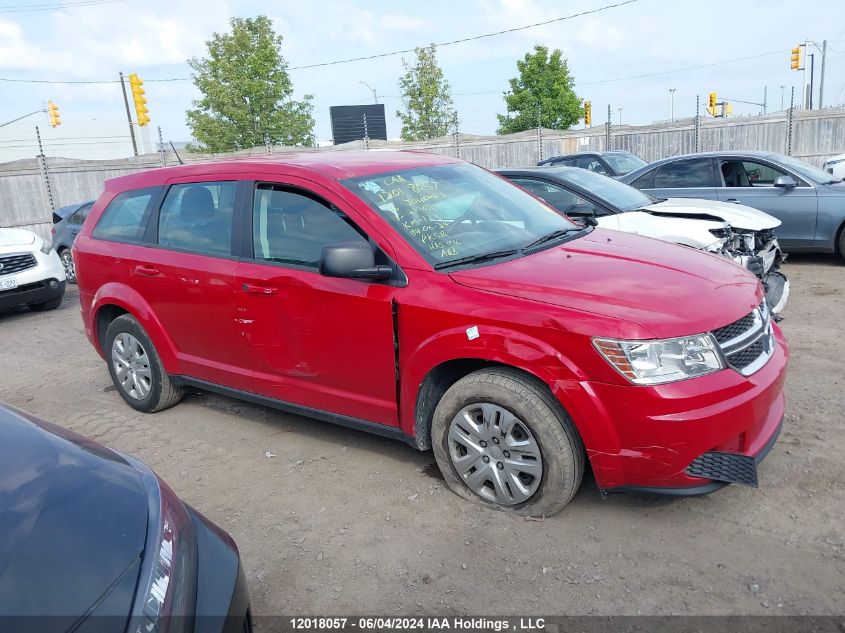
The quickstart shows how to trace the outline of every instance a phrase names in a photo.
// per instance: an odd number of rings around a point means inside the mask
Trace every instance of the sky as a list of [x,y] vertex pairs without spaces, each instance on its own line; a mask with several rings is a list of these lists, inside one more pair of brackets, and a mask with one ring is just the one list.
[[[145,84],[152,123],[140,131],[141,150],[153,151],[159,125],[165,142],[190,140],[184,112],[198,96],[185,60],[206,53],[205,43],[214,33],[228,30],[231,16],[269,15],[283,40],[282,52],[289,65],[296,97],[314,94],[317,139],[326,143],[331,137],[329,106],[372,102],[371,85],[387,109],[388,138],[399,137],[397,81],[408,53],[355,62],[300,69],[294,67],[372,55],[511,29],[604,7],[626,0],[430,0],[423,2],[349,1],[153,0],[0,0],[0,124],[46,106],[48,98],[59,105],[63,125],[52,129],[43,113],[0,128],[0,162],[36,156],[35,125],[39,126],[47,156],[106,158],[132,155],[124,104],[117,79],[119,71],[139,73]],[[516,61],[538,44],[560,49],[567,60],[579,96],[592,102],[594,124],[604,121],[610,104],[614,123],[641,124],[670,119],[672,99],[676,118],[694,115],[696,96],[713,92],[734,102],[734,115],[758,114],[762,107],[739,101],[761,102],[766,86],[769,112],[781,109],[782,93],[788,107],[791,86],[801,95],[804,73],[789,70],[789,49],[800,42],[828,40],[824,105],[845,104],[845,4],[840,0],[814,0],[809,3],[781,0],[723,3],[694,0],[633,0],[629,4],[541,26],[437,48],[438,59],[451,86],[462,133],[495,134],[497,113],[504,113],[503,93],[516,73]],[[52,81],[105,81],[110,83],[30,83],[6,79]],[[816,52],[816,89],[822,55]]]

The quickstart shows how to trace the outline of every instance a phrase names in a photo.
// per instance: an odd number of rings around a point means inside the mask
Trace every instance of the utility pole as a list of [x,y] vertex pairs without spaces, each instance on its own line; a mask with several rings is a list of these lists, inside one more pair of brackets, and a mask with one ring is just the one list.
[[787,113],[787,133],[786,154],[791,156],[794,113],[794,103],[795,89],[793,85],[791,89],[790,107]]
[[368,133],[368,128],[366,114],[363,114],[363,119],[364,139],[363,137],[364,145],[364,149],[369,151],[370,147],[369,142],[370,141]]
[[696,153],[699,152],[700,144],[700,97],[698,94],[696,97],[696,110],[694,132],[694,150]]
[[767,112],[767,86],[764,86],[763,91],[763,95],[762,114],[766,114]]
[[541,103],[542,102],[538,101],[537,106],[537,132],[538,154],[538,162],[543,160],[543,143],[542,132],[541,109]]
[[780,87],[781,91],[781,102],[780,111],[783,111],[784,107],[784,91],[786,86],[785,85],[781,85]]
[[373,94],[374,102],[374,104],[378,104],[378,100],[376,90],[363,81],[359,81],[359,83],[363,85],[369,89]]
[[608,104],[607,112],[606,133],[606,150],[612,150],[611,126],[612,128],[612,115],[611,106],[612,105]]
[[619,122],[620,127],[622,124],[622,112],[624,108],[623,107],[618,107]]
[[809,54],[810,62],[810,75],[808,107],[809,111],[813,109],[814,78],[814,54]]
[[676,90],[675,88],[671,88],[670,90],[669,88],[670,96],[670,121],[674,122],[674,94]]
[[138,157],[138,151],[133,124],[132,121],[130,109],[124,81],[124,76],[121,70],[119,73],[120,81],[122,89],[126,112],[130,132],[133,148],[134,156]]
[[49,173],[46,160],[46,156],[44,155],[40,133],[38,126],[35,126],[39,153],[38,160],[46,190],[47,196],[51,211],[52,213],[56,209],[53,197]]
[[824,85],[826,61],[827,45],[827,40],[823,40],[822,45],[822,52],[820,76],[819,85],[819,92],[818,107],[820,110],[823,106]]
[[162,167],[166,166],[166,155],[163,143],[161,127],[158,125],[158,146],[159,150],[160,162]]

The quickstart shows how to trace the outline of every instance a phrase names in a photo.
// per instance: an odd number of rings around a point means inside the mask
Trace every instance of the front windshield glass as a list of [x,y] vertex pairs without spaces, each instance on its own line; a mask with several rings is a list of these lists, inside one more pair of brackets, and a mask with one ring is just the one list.
[[636,155],[628,153],[620,153],[618,154],[605,154],[601,157],[609,164],[616,174],[620,175],[624,175],[648,164],[648,163]]
[[606,176],[581,169],[571,169],[558,174],[559,178],[575,186],[585,190],[609,205],[621,211],[630,211],[640,209],[655,203],[656,199],[633,187]]
[[831,175],[802,161],[797,160],[791,157],[781,155],[777,157],[777,161],[786,167],[793,170],[803,177],[816,184],[825,184],[839,181]]
[[431,264],[438,267],[464,258],[522,249],[541,237],[579,227],[524,190],[482,169],[470,164],[448,164],[422,167],[345,180],[343,184],[395,227],[400,234]]

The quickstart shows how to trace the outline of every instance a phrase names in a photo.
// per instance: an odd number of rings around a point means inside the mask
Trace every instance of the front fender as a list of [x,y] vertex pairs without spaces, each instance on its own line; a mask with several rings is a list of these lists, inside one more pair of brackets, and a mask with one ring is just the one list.
[[171,374],[178,373],[178,362],[175,346],[151,308],[144,298],[129,286],[118,282],[112,282],[103,285],[98,289],[93,298],[90,311],[91,319],[92,342],[100,355],[105,358],[105,350],[103,350],[96,330],[100,312],[104,307],[112,305],[123,309],[134,316],[150,338],[167,372]]
[[563,393],[570,389],[577,388],[586,377],[574,362],[559,350],[541,340],[526,334],[494,326],[478,325],[478,337],[471,339],[466,327],[457,327],[441,331],[429,337],[410,350],[400,350],[400,428],[409,435],[415,434],[417,398],[420,389],[428,375],[439,366],[450,361],[463,360],[476,360],[505,365],[519,369],[541,380],[555,393]]

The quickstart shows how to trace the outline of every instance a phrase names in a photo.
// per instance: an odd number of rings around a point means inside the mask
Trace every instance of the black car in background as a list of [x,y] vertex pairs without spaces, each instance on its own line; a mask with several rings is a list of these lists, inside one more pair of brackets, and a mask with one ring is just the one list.
[[581,152],[556,156],[540,161],[537,166],[564,166],[580,168],[613,177],[618,177],[647,165],[648,163],[633,153],[621,150],[608,150],[610,151]]
[[231,537],[181,500],[143,463],[18,410],[0,404],[0,629],[22,633],[90,633],[95,632],[244,633],[250,631],[249,597],[237,547]]
[[76,277],[71,252],[72,245],[94,203],[93,200],[63,207],[53,213],[54,225],[51,230],[53,247],[59,256],[65,269],[68,283],[76,284]]

